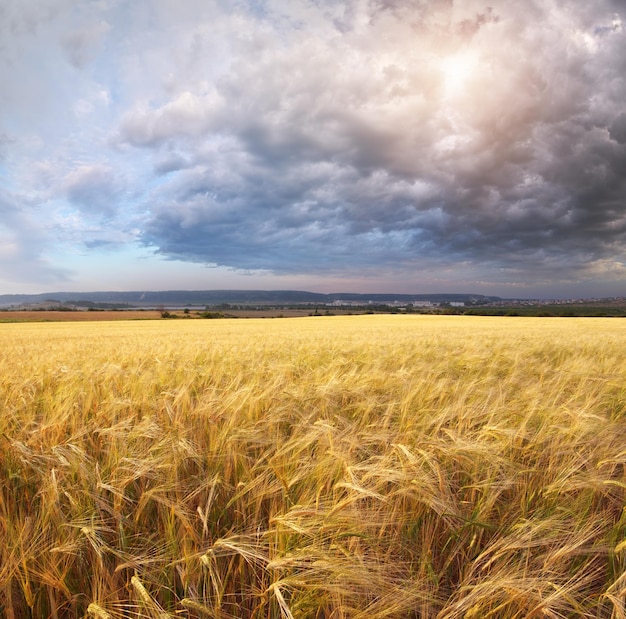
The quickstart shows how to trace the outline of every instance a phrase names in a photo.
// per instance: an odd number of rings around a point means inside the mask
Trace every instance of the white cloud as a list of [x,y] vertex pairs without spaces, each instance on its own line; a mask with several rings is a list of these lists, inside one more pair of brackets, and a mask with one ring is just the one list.
[[0,281],[8,282],[25,281],[49,285],[66,281],[70,274],[68,270],[55,265],[47,257],[51,249],[50,241],[35,205],[16,195],[0,190]]
[[220,98],[216,92],[200,97],[186,90],[173,100],[156,110],[152,110],[144,104],[125,114],[121,124],[121,137],[136,146],[151,146],[158,145],[168,140],[187,136],[192,137],[205,134],[209,131],[219,129],[218,121],[222,105]]

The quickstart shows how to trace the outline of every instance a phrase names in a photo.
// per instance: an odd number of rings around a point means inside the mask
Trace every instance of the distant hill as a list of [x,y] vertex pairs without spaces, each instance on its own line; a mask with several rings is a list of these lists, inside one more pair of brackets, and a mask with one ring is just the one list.
[[24,294],[0,295],[0,307],[11,307],[29,304],[52,303],[82,305],[87,307],[96,305],[144,307],[173,306],[179,307],[190,306],[212,306],[222,304],[251,305],[330,304],[336,301],[344,301],[356,303],[372,304],[428,302],[436,303],[453,302],[476,303],[502,300],[498,297],[475,294],[429,294],[341,293],[324,294],[305,291],[285,290],[212,290],[194,291],[177,290],[173,291],[114,291],[76,292],[54,292],[38,294]]

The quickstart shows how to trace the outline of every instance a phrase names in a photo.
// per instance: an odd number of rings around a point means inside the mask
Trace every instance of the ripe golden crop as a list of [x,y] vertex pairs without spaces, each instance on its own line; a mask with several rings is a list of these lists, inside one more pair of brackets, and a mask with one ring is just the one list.
[[626,362],[626,321],[618,319],[545,319],[397,315],[269,320],[160,321],[0,325],[0,615],[8,617],[192,617],[299,618],[624,617],[626,589]]

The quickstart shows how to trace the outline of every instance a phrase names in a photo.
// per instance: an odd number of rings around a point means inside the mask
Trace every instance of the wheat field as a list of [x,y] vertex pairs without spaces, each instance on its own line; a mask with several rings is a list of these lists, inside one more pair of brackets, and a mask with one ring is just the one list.
[[0,324],[0,615],[9,619],[91,617],[98,618],[419,619],[626,617],[626,322],[619,319],[544,319],[398,315],[255,320]]

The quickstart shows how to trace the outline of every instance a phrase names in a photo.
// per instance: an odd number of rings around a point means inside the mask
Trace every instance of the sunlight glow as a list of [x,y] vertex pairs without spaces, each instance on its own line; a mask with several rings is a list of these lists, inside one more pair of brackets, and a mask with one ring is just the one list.
[[458,95],[463,91],[472,75],[476,69],[477,63],[475,56],[465,52],[461,52],[445,58],[441,61],[441,69],[443,74],[444,86],[444,91],[446,95],[451,96]]

